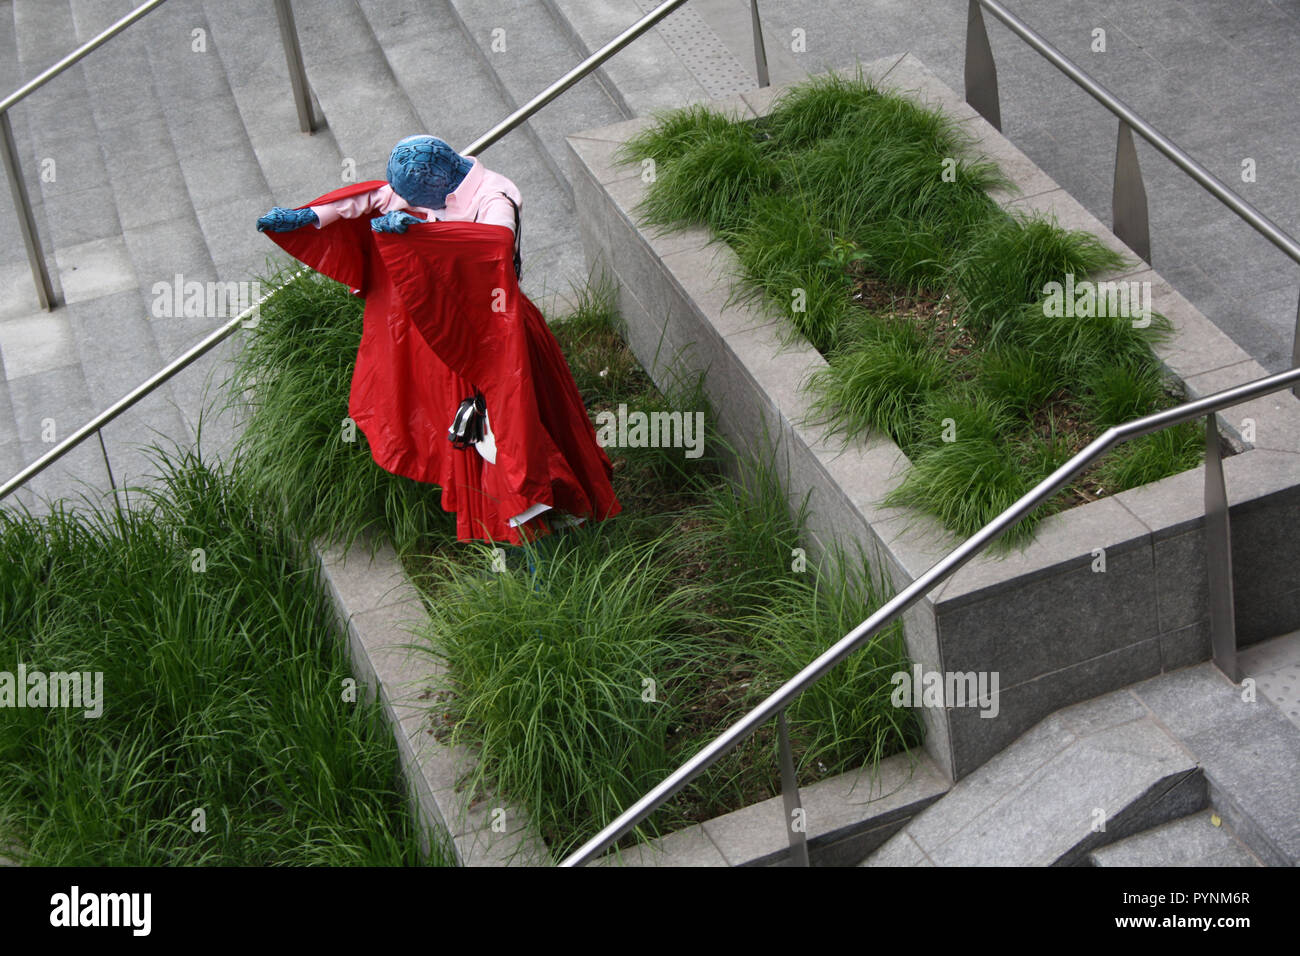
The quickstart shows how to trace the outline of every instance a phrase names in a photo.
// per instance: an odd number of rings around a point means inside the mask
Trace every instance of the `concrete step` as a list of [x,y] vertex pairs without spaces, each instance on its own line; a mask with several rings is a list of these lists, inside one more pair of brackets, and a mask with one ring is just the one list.
[[[1296,708],[1294,678],[1300,671],[1299,632],[1244,648],[1239,659],[1247,679],[1234,686],[1211,662],[1183,668],[1056,712],[971,775],[867,859],[863,865],[1070,865],[1083,863],[1101,849],[1212,806],[1236,843],[1253,859],[1270,866],[1295,866],[1300,860],[1300,729],[1289,713]],[[1183,839],[1194,823],[1170,831],[1168,854],[1218,851],[1207,836]],[[1163,835],[1130,844],[1144,853],[1156,853]],[[1091,832],[1096,820],[1104,821],[1105,831]]]
[[1091,865],[1109,867],[1182,867],[1197,866],[1220,867],[1258,867],[1264,865],[1236,837],[1213,810],[1208,809],[1151,829],[1092,851],[1087,859]]
[[[514,110],[514,103],[450,5],[425,4],[399,9],[378,0],[360,0],[360,5],[383,52],[390,72],[412,105],[418,120],[382,145],[383,162],[396,139],[414,132],[427,132],[445,139],[459,150]],[[483,162],[514,181],[525,198],[522,238],[525,292],[550,315],[562,308],[552,298],[565,297],[570,286],[586,279],[582,248],[567,183],[556,171],[554,161],[538,137],[526,128],[516,130],[489,148]],[[507,42],[523,43],[533,27],[508,27]],[[557,123],[564,107],[557,103],[545,122]],[[559,76],[565,66],[536,67]]]
[[[545,7],[525,6],[511,0],[451,0],[449,6],[459,25],[485,63],[512,112],[584,59],[573,42],[571,32],[561,27]],[[565,165],[565,137],[576,130],[608,125],[631,117],[597,80],[589,77],[576,84],[527,122],[521,130],[532,136],[543,150],[548,165],[571,199],[572,191]]]
[[[118,234],[120,229],[103,154],[96,133],[89,87],[83,64],[76,65],[27,98],[14,112],[23,116],[25,129],[15,129],[31,200],[42,207],[37,221],[46,250],[68,247]],[[44,3],[20,0],[13,7],[17,59],[23,80],[37,75],[80,42],[70,3],[65,0]]]
[[1198,760],[1208,778],[1210,802],[1243,843],[1268,866],[1300,866],[1300,727],[1290,713],[1296,710],[1295,687],[1285,675],[1300,666],[1300,631],[1250,646],[1239,653],[1239,663],[1248,681],[1234,686],[1211,663],[1180,670],[1132,688],[1173,736]]
[[[217,53],[223,63],[232,94],[231,108],[240,122],[276,206],[297,205],[343,183],[346,169],[341,149],[327,120],[314,134],[300,132],[289,73],[272,4],[258,0],[205,0],[203,10],[215,36]],[[296,16],[321,16],[319,10],[303,6]],[[258,251],[270,247],[264,237],[256,236]]]
[[1203,808],[1207,804],[1206,783],[1195,761],[1132,698],[1109,697],[1068,708],[1043,721],[979,769],[956,783],[953,789],[862,862],[868,866],[1034,866],[1073,865],[1083,862],[1092,850]]
[[[743,92],[758,87],[751,58],[741,62],[695,6],[719,6],[715,4],[687,4],[605,63],[596,74],[627,116],[644,116],[658,110],[675,108],[697,101]],[[659,5],[657,0],[542,0],[583,56],[589,55]]]
[[[420,130],[420,120],[401,84],[397,81],[367,19],[355,2],[340,2],[320,8],[300,7],[295,13],[308,79],[319,101],[323,114],[344,158],[355,162],[355,180],[384,179],[389,151],[398,140]],[[328,186],[344,184],[339,176]]]

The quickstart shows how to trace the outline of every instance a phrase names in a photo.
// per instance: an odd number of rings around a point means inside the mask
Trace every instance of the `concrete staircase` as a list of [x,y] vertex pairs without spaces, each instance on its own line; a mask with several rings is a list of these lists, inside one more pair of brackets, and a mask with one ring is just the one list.
[[[252,228],[256,217],[272,205],[296,205],[348,181],[383,177],[388,150],[401,136],[428,130],[461,148],[573,66],[643,12],[637,3],[523,5],[507,0],[427,0],[416,4],[377,0],[294,4],[307,72],[325,127],[311,137],[299,133],[274,12],[267,0],[172,0],[105,45],[17,107],[11,116],[38,225],[61,304],[48,315],[37,306],[14,215],[0,212],[0,475],[12,474],[223,323],[227,318],[152,316],[156,283],[245,281],[266,273],[273,247]],[[677,105],[705,93],[695,75],[718,66],[660,51],[666,41],[653,35],[640,42],[657,51],[626,49],[622,76],[638,76],[638,89],[624,96],[605,77],[585,79],[530,122],[492,147],[486,161],[516,181],[524,195],[524,289],[547,310],[559,311],[571,286],[587,278],[562,148],[566,132],[628,118],[628,101],[646,105],[641,88],[659,90],[655,105]],[[116,482],[146,483],[151,466],[137,444],[191,442],[201,422],[204,452],[222,456],[232,445],[238,424],[218,410],[238,335],[103,431]],[[129,11],[133,0],[0,0],[0,85],[11,90]],[[41,512],[36,496],[102,496],[109,490],[104,461],[92,439],[21,490],[12,499]],[[700,53],[725,51],[715,37]]]
[[1209,663],[1175,671],[1060,711],[1032,729],[920,813],[861,863],[865,866],[1060,865],[1131,866],[1295,866],[1300,860],[1300,706],[1290,676],[1300,671],[1299,633],[1252,646],[1241,655],[1247,682],[1235,687]]
[[1259,860],[1223,822],[1221,816],[1208,809],[1173,821],[1092,851],[1087,858],[1091,865],[1103,867],[1192,867],[1257,867],[1262,865]]

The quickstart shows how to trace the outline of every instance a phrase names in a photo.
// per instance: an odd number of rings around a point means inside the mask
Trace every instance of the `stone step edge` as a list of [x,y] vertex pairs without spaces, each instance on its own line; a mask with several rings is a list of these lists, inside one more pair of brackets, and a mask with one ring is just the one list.
[[1090,866],[1089,856],[1092,852],[1172,821],[1203,810],[1209,806],[1208,785],[1201,767],[1196,767],[1167,775],[1154,783],[1142,794],[1109,819],[1103,831],[1093,833],[1078,842],[1054,862],[1051,866]]
[[[586,42],[577,26],[554,0],[541,0],[541,4],[549,13],[553,21],[569,40],[571,46],[578,51],[584,60],[596,51]],[[636,115],[603,64],[588,74],[604,91],[627,119],[632,119]],[[612,35],[606,41],[613,39]]]
[[1204,808],[1136,833],[1130,836],[1096,848],[1089,852],[1085,865],[1095,867],[1113,865],[1105,862],[1108,850],[1113,847],[1117,848],[1128,840],[1140,838],[1150,833],[1177,823],[1189,823],[1212,814],[1219,816],[1220,822],[1216,825],[1224,836],[1244,854],[1254,861],[1257,866],[1265,865],[1222,816],[1212,802]]
[[[863,859],[950,790],[953,783],[944,776],[923,749],[917,748],[885,758],[875,767],[867,766],[799,788],[799,806],[804,810],[809,859],[812,866],[851,866]],[[784,797],[779,795],[696,825],[721,856],[721,865],[736,867],[792,866],[790,843],[785,823]],[[690,856],[677,848],[685,843],[679,832],[649,843],[634,862],[641,865],[679,866],[691,863]],[[892,790],[879,785],[888,780]]]
[[[427,853],[430,839],[440,840],[462,866],[550,865],[544,842],[523,813],[510,805],[487,807],[484,800],[469,806],[454,784],[466,767],[466,755],[439,742],[428,731],[428,718],[433,702],[423,699],[422,689],[436,672],[432,658],[403,652],[415,639],[411,630],[429,621],[418,592],[407,579],[397,555],[387,543],[375,545],[369,538],[356,540],[348,551],[319,539],[303,549],[299,564],[319,573],[319,586],[328,600],[346,640],[353,677],[365,686],[369,702],[378,697],[397,742],[402,773],[406,780],[409,800]],[[493,828],[496,821],[505,821],[504,829]],[[373,556],[364,554],[373,545]]]
[[[510,113],[517,111],[522,104],[518,100],[497,71],[494,60],[484,52],[479,38],[475,35],[460,8],[461,4],[454,0],[449,0],[448,6],[463,35],[474,51],[480,64],[484,69],[498,93],[505,102]],[[552,155],[541,136],[530,120],[524,120],[519,127],[534,145],[553,177],[567,195],[569,202],[573,203],[573,187],[558,158]],[[570,32],[561,28],[561,32],[572,44]],[[549,12],[543,14],[555,19]],[[620,105],[620,100],[614,100],[616,105]],[[549,103],[544,109],[551,108]]]

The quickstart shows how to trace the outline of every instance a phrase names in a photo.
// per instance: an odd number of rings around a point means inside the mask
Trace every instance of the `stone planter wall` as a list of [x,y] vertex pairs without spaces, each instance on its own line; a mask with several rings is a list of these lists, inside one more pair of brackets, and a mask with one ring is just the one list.
[[[953,780],[972,771],[1055,709],[1210,657],[1203,548],[1203,467],[1046,518],[1029,546],[1005,559],[979,556],[909,611],[904,620],[910,657],[927,671],[997,671],[1000,676],[999,714],[983,719],[976,708],[923,708],[928,752]],[[698,228],[659,236],[643,229],[635,211],[647,188],[638,167],[613,164],[615,148],[652,120],[638,119],[569,136],[576,202],[589,266],[606,271],[617,283],[630,346],[662,388],[674,363],[707,373],[706,385],[724,435],[751,445],[765,432],[778,437],[792,501],[810,493],[812,549],[821,549],[835,537],[862,542],[870,559],[902,589],[960,542],[926,516],[880,505],[909,464],[890,439],[878,435],[843,446],[807,423],[808,396],[800,387],[826,361],[807,344],[781,345],[781,321],[753,307],[727,305],[738,266],[731,252]],[[1242,646],[1300,627],[1300,404],[1287,392],[1239,406],[1220,418],[1220,426],[1244,451],[1225,460],[1232,525],[1238,637]],[[1130,254],[1112,233],[909,54],[864,64],[864,72],[898,91],[950,112],[1019,186],[1019,193],[994,196],[1005,207],[1052,212],[1064,228],[1090,230],[1109,246]],[[1144,263],[1101,278],[1151,282],[1154,310],[1169,316],[1177,332],[1157,353],[1194,399],[1267,373]],[[779,90],[762,90],[710,103],[751,119],[766,113]],[[1106,572],[1093,571],[1093,549],[1105,549]],[[1254,442],[1242,442],[1246,419],[1253,421]]]

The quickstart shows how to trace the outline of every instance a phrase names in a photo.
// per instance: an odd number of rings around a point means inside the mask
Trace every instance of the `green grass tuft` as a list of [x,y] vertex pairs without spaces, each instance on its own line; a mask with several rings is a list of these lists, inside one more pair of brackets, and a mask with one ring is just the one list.
[[843,432],[852,436],[877,427],[898,441],[906,442],[913,416],[913,407],[929,394],[946,386],[952,379],[952,369],[945,357],[930,350],[921,334],[912,326],[902,321],[882,321],[862,324],[858,341],[828,359],[828,367],[816,373],[812,385],[816,397],[811,409],[812,418],[830,423],[832,433]]
[[394,475],[376,466],[364,434],[355,428],[355,441],[344,440],[351,380],[361,337],[363,302],[344,286],[314,273],[289,282],[287,271],[263,280],[264,285],[283,287],[262,309],[258,326],[248,331],[230,383],[227,404],[246,415],[246,424],[236,446],[237,469],[248,478],[256,495],[279,509],[280,518],[306,536],[347,545],[360,538],[377,545],[386,535],[402,554],[455,538],[454,516],[442,510],[438,487]]
[[[26,864],[43,866],[310,865],[418,865],[421,845],[400,778],[396,745],[378,704],[345,697],[350,663],[316,573],[303,567],[295,539],[238,476],[189,452],[155,450],[162,484],[133,492],[133,509],[55,507],[47,518],[0,509],[0,670],[103,672],[103,715],[88,719],[80,709],[5,709],[0,736],[0,851]],[[438,840],[434,859],[453,860]],[[195,810],[203,811],[206,830],[195,829]]]

